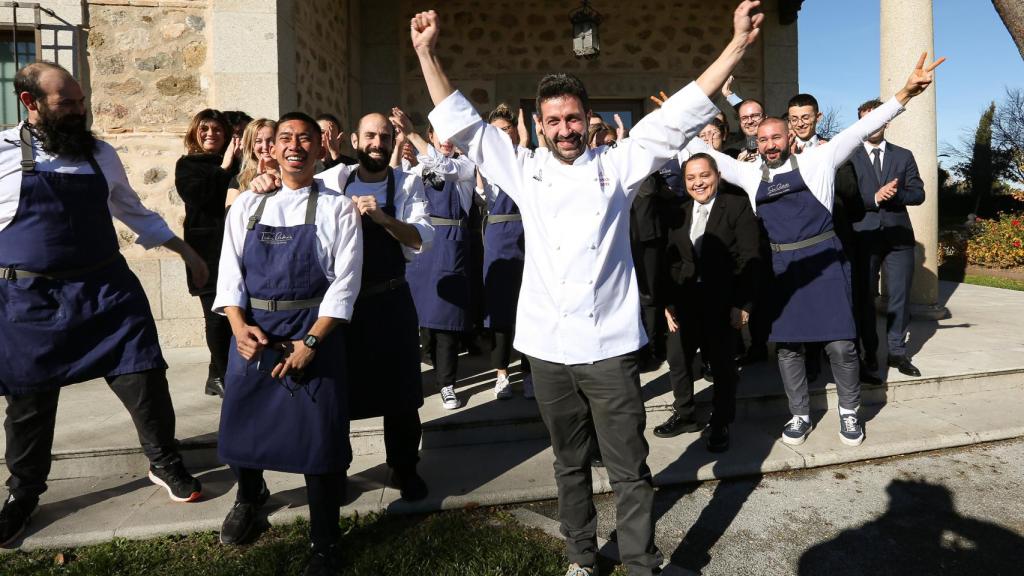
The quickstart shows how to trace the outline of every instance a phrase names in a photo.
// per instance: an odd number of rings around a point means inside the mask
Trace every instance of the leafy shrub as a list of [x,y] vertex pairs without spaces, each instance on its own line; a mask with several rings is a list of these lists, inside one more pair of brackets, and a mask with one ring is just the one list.
[[1024,213],[999,214],[996,219],[977,219],[974,224],[969,226],[966,247],[967,261],[971,264],[999,268],[1007,268],[1024,266]]

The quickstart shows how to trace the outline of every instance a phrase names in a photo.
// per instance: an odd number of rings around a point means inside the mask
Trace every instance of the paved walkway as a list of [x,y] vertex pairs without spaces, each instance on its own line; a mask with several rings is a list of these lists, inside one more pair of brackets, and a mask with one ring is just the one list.
[[[911,350],[925,377],[917,381],[893,374],[889,385],[868,392],[876,402],[865,406],[867,440],[862,447],[850,448],[839,443],[836,411],[817,412],[818,426],[804,446],[790,447],[776,441],[785,421],[785,403],[774,367],[767,364],[746,369],[740,382],[741,415],[732,430],[733,448],[721,457],[708,453],[696,433],[667,440],[654,438],[649,431],[666,416],[671,396],[663,370],[643,376],[648,404],[649,462],[659,485],[820,466],[1024,435],[1024,333],[1012,322],[1024,309],[1024,292],[942,283],[952,318],[937,322],[915,322],[911,329]],[[233,500],[232,476],[212,458],[220,401],[202,394],[205,371],[203,350],[169,350],[170,380],[178,417],[178,436],[190,450],[185,455],[204,483],[204,500],[193,504],[173,504],[144,478],[145,467],[127,414],[102,382],[76,385],[63,391],[55,448],[55,478],[23,543],[25,547],[69,546],[107,540],[115,536],[138,538],[169,533],[217,529]],[[425,378],[429,395],[421,412],[425,428],[421,470],[432,490],[429,499],[411,506],[397,500],[397,491],[384,486],[385,470],[377,421],[354,422],[352,439],[358,450],[352,466],[347,513],[378,511],[408,512],[555,498],[551,453],[533,402],[519,397],[502,403],[492,399],[493,373],[487,372],[484,357],[465,358],[459,392],[469,405],[455,413],[442,410],[429,374]],[[267,473],[273,496],[268,507],[273,523],[306,515],[301,476]],[[595,470],[594,490],[611,490],[604,470]],[[817,406],[824,409],[833,396],[830,385],[819,390]]]

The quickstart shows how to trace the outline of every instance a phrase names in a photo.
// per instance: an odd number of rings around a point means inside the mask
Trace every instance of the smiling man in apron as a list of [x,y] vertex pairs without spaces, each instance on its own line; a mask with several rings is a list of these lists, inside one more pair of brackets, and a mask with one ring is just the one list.
[[839,440],[855,447],[864,441],[864,430],[857,413],[860,401],[859,361],[856,344],[857,335],[852,310],[851,269],[833,224],[834,181],[837,170],[870,135],[903,111],[905,104],[932,84],[934,70],[944,58],[925,67],[923,54],[905,86],[892,99],[834,137],[828,144],[807,148],[798,157],[790,152],[789,128],[783,120],[768,118],[760,124],[757,134],[761,163],[740,162],[697,141],[691,142],[690,150],[707,152],[717,160],[723,179],[744,188],[763,222],[771,241],[773,278],[769,315],[773,320],[769,340],[777,343],[779,368],[789,401],[792,417],[785,427],[781,439],[786,444],[802,445],[812,427],[804,356],[807,343],[824,342],[836,382],[840,417]]
[[150,461],[149,479],[166,489],[173,501],[192,501],[200,497],[201,484],[184,469],[174,438],[175,417],[155,325],[144,290],[120,253],[112,215],[138,233],[137,243],[149,249],[161,245],[181,254],[199,287],[207,282],[208,272],[199,255],[171,232],[161,217],[142,206],[113,147],[96,139],[86,125],[85,99],[80,86],[68,72],[55,64],[35,63],[18,71],[14,89],[28,110],[28,121],[0,134],[0,394],[8,398],[5,424],[9,495],[0,514],[0,546],[16,540],[46,488],[59,393],[62,386],[103,377],[130,413],[144,452]]
[[262,476],[265,469],[304,474],[309,502],[313,555],[306,574],[336,574],[339,513],[351,451],[348,438],[349,427],[345,332],[334,328],[351,318],[362,270],[362,235],[358,212],[352,202],[313,178],[322,149],[320,128],[312,118],[300,113],[289,113],[278,121],[272,152],[279,166],[283,186],[276,192],[259,195],[246,191],[233,205],[227,220],[214,311],[225,313],[231,323],[236,349],[230,356],[218,447],[221,460],[230,465],[238,480],[236,502],[223,523],[220,540],[227,544],[242,544],[252,535],[258,509],[270,495]]

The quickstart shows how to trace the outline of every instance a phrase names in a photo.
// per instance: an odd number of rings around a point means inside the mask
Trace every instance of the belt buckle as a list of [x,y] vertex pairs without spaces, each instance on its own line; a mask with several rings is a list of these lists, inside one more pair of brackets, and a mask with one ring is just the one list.
[[13,266],[0,268],[2,271],[2,279],[9,281],[15,281],[17,278],[16,269]]
[[268,305],[269,311],[274,312],[278,311],[278,302],[275,300],[268,300]]
[[772,251],[778,253],[782,252],[780,244],[771,244],[770,246]]

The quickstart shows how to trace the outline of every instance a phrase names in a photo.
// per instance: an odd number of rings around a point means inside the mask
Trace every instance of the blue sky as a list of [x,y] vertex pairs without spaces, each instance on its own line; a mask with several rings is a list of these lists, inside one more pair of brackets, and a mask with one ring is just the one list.
[[[965,130],[975,130],[980,115],[993,99],[998,104],[1005,93],[1005,87],[1024,88],[1024,61],[989,0],[934,0],[935,51],[949,59],[936,70],[939,150],[958,141]],[[823,109],[836,108],[843,126],[855,122],[857,106],[879,92],[879,0],[806,0],[799,14],[799,70],[801,91],[815,95]]]

